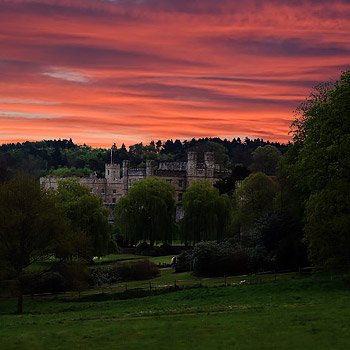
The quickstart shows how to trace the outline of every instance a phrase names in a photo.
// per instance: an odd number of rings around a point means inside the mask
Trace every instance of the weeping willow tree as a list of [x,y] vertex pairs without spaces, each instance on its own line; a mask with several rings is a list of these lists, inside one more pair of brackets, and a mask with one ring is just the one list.
[[149,177],[135,183],[130,189],[127,196],[121,198],[116,207],[116,224],[124,236],[128,239],[136,241],[149,241],[152,247],[156,241],[167,243],[172,243],[172,234],[174,230],[175,214],[175,188],[164,180],[154,177]]
[[202,241],[215,240],[219,240],[223,238],[225,230],[229,223],[232,211],[231,201],[227,195],[220,196],[218,190],[212,186],[212,184],[205,180],[193,181],[183,197],[184,218],[182,222],[181,237],[185,243],[194,243]]

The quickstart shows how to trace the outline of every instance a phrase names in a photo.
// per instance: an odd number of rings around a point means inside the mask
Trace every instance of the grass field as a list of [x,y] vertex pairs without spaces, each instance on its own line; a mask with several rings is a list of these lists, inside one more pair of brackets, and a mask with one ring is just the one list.
[[20,316],[12,314],[15,307],[15,300],[0,301],[0,349],[7,349],[145,349],[271,349],[350,349],[350,290],[341,276],[336,276],[331,279],[327,274],[323,276],[296,276],[262,284],[188,289],[181,290],[161,295],[126,300],[92,301],[80,301],[63,299],[53,300],[25,300],[25,314]]
[[142,260],[147,259],[157,264],[166,263],[170,263],[171,259],[174,256],[172,255],[155,257],[139,255],[131,254],[110,254],[105,256],[98,259],[95,259],[95,263],[98,264],[105,264],[119,262],[128,262],[138,260]]

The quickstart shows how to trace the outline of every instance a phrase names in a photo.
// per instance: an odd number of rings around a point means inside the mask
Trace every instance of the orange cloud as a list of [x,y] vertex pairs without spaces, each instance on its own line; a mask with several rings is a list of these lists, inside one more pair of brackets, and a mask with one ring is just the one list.
[[0,4],[0,142],[72,137],[75,142],[109,147],[113,142],[129,144],[152,139],[185,138],[208,136],[232,137],[239,136],[261,137],[272,140],[289,141],[289,125],[293,117],[293,111],[317,82],[335,78],[348,67],[350,50],[349,30],[350,4],[346,1],[288,1],[245,2],[241,4],[227,0],[218,2],[186,0],[169,1],[153,0],[136,1],[48,0],[33,1],[9,0]]

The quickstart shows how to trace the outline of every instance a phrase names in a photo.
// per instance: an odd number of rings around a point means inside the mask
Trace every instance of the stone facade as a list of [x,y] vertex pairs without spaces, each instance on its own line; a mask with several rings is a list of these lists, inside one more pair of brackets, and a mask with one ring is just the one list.
[[[214,155],[211,151],[204,154],[204,163],[197,162],[197,152],[188,152],[187,156],[188,158],[187,162],[158,162],[147,160],[145,168],[131,168],[129,161],[123,161],[122,165],[115,163],[105,164],[105,178],[100,178],[93,176],[86,178],[80,178],[80,182],[89,188],[91,192],[100,197],[106,206],[112,209],[119,199],[127,194],[130,187],[137,181],[149,176],[156,176],[164,179],[175,187],[175,198],[177,202],[181,202],[182,196],[192,181],[202,179],[207,180],[213,184],[221,178],[225,177],[229,174],[227,170],[222,170],[219,165],[215,164]],[[40,180],[41,185],[48,189],[57,189],[58,183],[63,178],[55,177],[42,177]],[[184,215],[180,205],[178,206],[177,215],[178,220]]]

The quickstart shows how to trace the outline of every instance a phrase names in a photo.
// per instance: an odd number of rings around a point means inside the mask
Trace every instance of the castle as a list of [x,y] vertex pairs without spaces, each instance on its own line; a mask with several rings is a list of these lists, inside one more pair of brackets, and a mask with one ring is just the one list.
[[[117,163],[113,163],[111,158],[111,163],[105,165],[105,178],[99,178],[95,175],[88,177],[80,178],[80,182],[84,185],[88,187],[90,191],[101,198],[105,206],[110,208],[112,213],[113,208],[120,198],[128,194],[128,190],[136,181],[149,176],[156,176],[164,179],[175,187],[175,199],[178,203],[181,202],[183,194],[193,180],[205,179],[213,184],[221,178],[228,176],[228,170],[222,170],[218,164],[215,164],[213,152],[204,152],[204,162],[201,163],[197,161],[197,152],[187,152],[187,162],[157,162],[147,159],[145,168],[131,168],[128,160],[123,161],[122,166]],[[40,184],[47,189],[57,189],[58,183],[61,179],[60,177],[41,177]],[[179,206],[176,215],[179,220],[183,215],[181,207]]]

